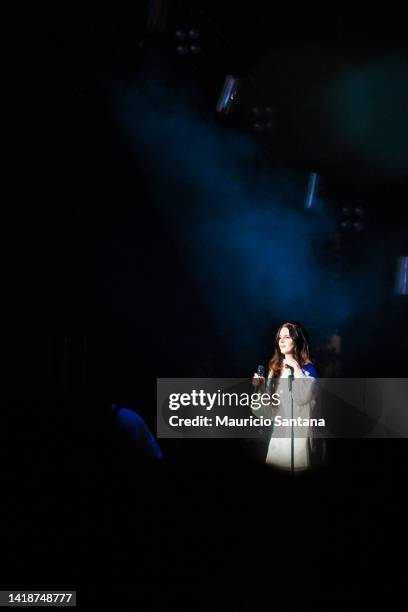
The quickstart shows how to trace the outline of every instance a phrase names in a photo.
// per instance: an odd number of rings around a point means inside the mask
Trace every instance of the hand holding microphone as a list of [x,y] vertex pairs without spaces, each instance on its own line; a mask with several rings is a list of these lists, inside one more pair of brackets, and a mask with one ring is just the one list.
[[259,386],[263,386],[265,383],[265,367],[261,365],[259,365],[257,369],[257,372],[253,375],[252,382],[253,386],[257,387]]

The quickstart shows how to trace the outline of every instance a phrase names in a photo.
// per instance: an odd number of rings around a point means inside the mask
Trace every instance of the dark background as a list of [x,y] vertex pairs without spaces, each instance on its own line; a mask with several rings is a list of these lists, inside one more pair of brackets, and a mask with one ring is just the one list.
[[[51,79],[62,76],[62,111],[49,110],[50,131],[58,143],[47,154],[47,166],[38,163],[39,192],[7,210],[4,223],[9,267],[4,343],[6,359],[4,426],[2,436],[7,571],[1,588],[30,589],[77,589],[79,601],[138,603],[143,610],[163,599],[168,608],[233,605],[238,609],[279,603],[279,609],[295,609],[295,603],[363,603],[372,598],[391,602],[403,580],[396,558],[403,513],[401,488],[406,476],[406,440],[329,441],[329,467],[293,480],[265,469],[261,463],[266,447],[237,440],[160,441],[164,458],[151,463],[118,435],[111,402],[135,409],[155,432],[155,377],[247,376],[271,354],[271,339],[283,317],[278,311],[263,312],[255,322],[262,330],[255,344],[244,340],[241,353],[232,348],[230,334],[216,326],[181,235],[184,229],[167,223],[153,185],[161,179],[156,166],[132,142],[117,115],[113,94],[118,88],[163,79],[169,89],[195,89],[195,112],[214,129],[249,136],[258,151],[253,171],[295,172],[306,183],[310,171],[321,175],[321,195],[333,217],[340,219],[342,205],[365,203],[366,232],[357,237],[336,232],[317,247],[322,261],[328,261],[347,288],[347,276],[357,258],[369,262],[371,253],[383,261],[377,284],[367,280],[367,307],[354,310],[339,326],[342,342],[341,373],[347,376],[406,376],[407,298],[393,293],[396,257],[406,253],[407,150],[388,134],[406,135],[406,118],[399,124],[406,89],[396,87],[395,108],[379,104],[377,138],[383,138],[385,155],[381,164],[341,139],[332,125],[323,86],[329,74],[392,54],[402,65],[406,60],[404,21],[393,5],[367,11],[340,2],[325,8],[274,7],[258,1],[238,8],[233,2],[140,3],[133,10],[114,7],[78,10],[58,21],[60,36],[50,35]],[[254,132],[250,116],[252,105],[271,96],[271,70],[279,123],[275,138]],[[243,84],[241,97],[229,117],[216,117],[215,106],[226,74],[240,74]],[[190,58],[177,54],[174,31],[186,23],[201,29],[202,53]],[[331,362],[325,340],[339,325],[328,317],[323,325],[311,325],[311,340],[321,372]],[[312,48],[306,73],[298,47]],[[52,55],[63,47],[68,69]],[[315,300],[324,309],[324,293]]]

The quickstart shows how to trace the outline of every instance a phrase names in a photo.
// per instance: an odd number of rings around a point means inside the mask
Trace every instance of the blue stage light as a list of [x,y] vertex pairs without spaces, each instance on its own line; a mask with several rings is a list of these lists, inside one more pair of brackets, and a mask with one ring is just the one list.
[[309,178],[308,189],[305,204],[305,209],[311,209],[315,201],[318,186],[319,178],[319,174],[312,172]]
[[232,102],[237,96],[239,80],[231,75],[227,75],[216,107],[216,111],[220,113],[228,114],[231,108]]
[[397,260],[397,269],[395,289],[395,293],[399,295],[408,295],[408,256],[400,256]]

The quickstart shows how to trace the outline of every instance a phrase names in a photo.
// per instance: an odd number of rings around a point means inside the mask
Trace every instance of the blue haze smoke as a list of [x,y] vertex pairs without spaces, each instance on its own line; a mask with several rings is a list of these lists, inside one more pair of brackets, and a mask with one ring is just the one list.
[[350,316],[353,306],[347,287],[334,278],[330,264],[320,261],[313,247],[334,232],[334,221],[326,214],[308,214],[303,210],[306,187],[295,172],[273,170],[267,174],[255,170],[256,144],[248,138],[229,132],[194,113],[195,102],[161,85],[143,82],[131,87],[118,87],[113,98],[117,115],[132,146],[150,167],[157,205],[178,236],[185,259],[215,324],[236,350],[264,333],[270,320],[297,319],[307,326],[333,327],[340,325]]

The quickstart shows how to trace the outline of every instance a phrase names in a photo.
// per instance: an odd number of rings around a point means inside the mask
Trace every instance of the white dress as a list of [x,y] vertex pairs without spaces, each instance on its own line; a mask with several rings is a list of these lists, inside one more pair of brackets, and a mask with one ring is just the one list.
[[[316,379],[303,369],[295,369],[292,393],[293,397],[293,418],[310,419],[314,400],[313,398]],[[266,460],[266,464],[285,470],[292,470],[292,426],[278,427],[274,426],[269,445]],[[293,429],[293,470],[297,472],[310,468],[309,443],[309,427],[295,427]],[[276,387],[273,391],[279,394],[281,404],[276,413],[284,419],[290,419],[292,411],[288,377],[289,369],[284,369]],[[272,392],[272,377],[269,376],[266,383],[266,392]]]

